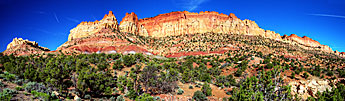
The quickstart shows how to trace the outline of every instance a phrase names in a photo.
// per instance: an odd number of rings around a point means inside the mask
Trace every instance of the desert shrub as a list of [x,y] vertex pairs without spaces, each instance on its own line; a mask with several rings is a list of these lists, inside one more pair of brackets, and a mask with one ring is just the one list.
[[6,71],[11,72],[15,71],[14,70],[14,64],[10,62],[7,62],[3,64]]
[[80,96],[84,96],[88,91],[89,88],[92,92],[91,94],[96,95],[103,93],[107,90],[107,94],[111,93],[111,88],[107,89],[105,88],[109,86],[112,87],[115,81],[114,82],[113,77],[110,72],[97,71],[96,69],[90,69],[84,68],[79,72],[77,86],[78,84],[77,89],[79,93],[80,91]]
[[184,90],[183,89],[179,88],[177,93],[178,95],[182,95],[184,92]]
[[304,71],[303,75],[305,79],[306,77],[306,80],[309,76],[306,71],[305,73]]
[[91,96],[88,94],[87,94],[83,97],[86,99],[91,99]]
[[79,97],[75,100],[78,101],[82,101],[80,97]]
[[117,60],[114,62],[113,69],[120,70],[125,67],[122,65],[122,61],[121,60]]
[[274,65],[272,63],[268,63],[265,67],[267,69],[272,69]]
[[155,101],[160,101],[162,99],[158,96],[156,96],[155,99]]
[[104,92],[105,95],[111,95],[113,93],[111,87],[106,87],[105,91]]
[[5,87],[5,84],[2,82],[0,82],[0,87]]
[[15,84],[16,82],[16,84],[21,86],[22,84],[23,86],[24,80],[22,79],[18,79],[14,81]]
[[204,95],[201,91],[197,90],[199,91],[194,92],[193,97],[192,96],[193,100],[198,101],[204,101],[208,100],[205,94]]
[[5,88],[1,91],[3,92],[0,92],[0,100],[4,101],[8,100],[7,101],[11,100],[14,95],[12,94],[16,94],[19,93],[15,90],[9,89],[10,88]]
[[15,80],[16,76],[15,75],[10,73],[6,71],[5,71],[3,75],[0,76],[2,76],[4,81],[11,81]]
[[322,93],[317,93],[317,95],[318,99],[316,100],[325,101],[338,101],[336,100],[340,101],[344,101],[345,97],[345,96],[342,95],[345,93],[345,88],[344,84],[341,84],[339,83],[335,86],[337,87],[332,87],[332,88],[329,92],[328,90]]
[[142,95],[136,98],[136,101],[154,101],[154,98],[148,94],[147,93],[143,93]]
[[34,82],[30,82],[24,85],[24,87],[25,91],[30,92],[34,90],[38,92],[42,92],[47,93],[52,91],[48,91],[47,87],[46,87],[41,83]]
[[136,63],[136,59],[131,55],[124,55],[122,58],[124,62],[123,62],[125,66],[129,67],[135,64]]
[[22,91],[23,89],[23,87],[17,86],[15,89],[19,91]]
[[[259,71],[258,75],[256,76],[248,77],[243,81],[239,83],[239,87],[236,88],[231,91],[232,95],[229,99],[231,101],[240,101],[249,99],[254,100],[260,101],[265,100],[273,100],[271,99],[280,100],[291,100],[291,88],[288,86],[283,86],[285,85],[282,79],[279,77],[281,69],[279,69],[275,67],[273,70],[269,71]],[[277,93],[275,92],[280,91]]]
[[211,96],[212,94],[212,90],[209,84],[208,83],[204,83],[202,88],[201,89],[202,92],[207,96]]
[[125,101],[125,98],[124,100],[123,95],[121,95],[117,97],[116,100],[117,101]]
[[189,85],[189,89],[193,89],[193,86],[191,85]]
[[39,98],[39,99],[46,100],[50,100],[51,98],[49,94],[35,91],[36,90],[32,90],[31,93],[32,95]]
[[116,97],[113,96],[108,99],[111,101],[116,101]]
[[295,77],[295,72],[292,72],[291,77],[293,80]]

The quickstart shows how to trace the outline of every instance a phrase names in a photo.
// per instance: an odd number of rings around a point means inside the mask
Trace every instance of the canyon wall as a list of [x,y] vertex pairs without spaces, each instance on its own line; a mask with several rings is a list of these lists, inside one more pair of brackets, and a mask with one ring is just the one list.
[[235,14],[231,13],[228,15],[216,12],[205,11],[205,12],[194,13],[186,11],[180,11],[157,15],[157,16],[149,18],[139,19],[135,13],[127,13],[126,15],[119,24],[111,10],[108,15],[107,13],[102,20],[93,22],[83,22],[76,27],[71,30],[69,35],[68,40],[72,40],[76,38],[80,38],[99,33],[101,29],[111,28],[111,29],[126,33],[131,33],[142,36],[159,37],[174,36],[187,34],[208,33],[206,32],[229,34],[233,34],[254,35],[290,43],[296,43],[300,46],[305,49],[313,49],[319,50],[330,53],[341,54],[333,51],[329,46],[323,45],[316,41],[306,36],[302,37],[292,34],[289,36],[281,36],[273,31],[265,30],[261,28],[253,21],[245,19],[246,20],[242,20],[236,17]]
[[137,34],[143,36],[160,37],[181,35],[188,34],[204,33],[209,32],[215,33],[234,34],[255,35],[259,35],[268,38],[274,39],[281,40],[280,35],[272,31],[264,30],[259,27],[254,21],[246,20],[241,20],[232,13],[228,15],[224,14],[220,14],[217,12],[211,12],[207,11],[198,13],[193,13],[185,11],[182,12],[178,11],[179,12],[174,12],[163,14],[150,18],[146,18],[138,20],[137,15],[133,13],[127,14],[122,20],[120,24],[120,32],[127,32]]

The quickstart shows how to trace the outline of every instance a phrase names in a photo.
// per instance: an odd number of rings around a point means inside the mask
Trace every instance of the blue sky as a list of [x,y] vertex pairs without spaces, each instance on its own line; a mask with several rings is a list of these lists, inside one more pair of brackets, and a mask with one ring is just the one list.
[[126,12],[135,12],[139,18],[153,17],[159,14],[168,13],[174,11],[182,11],[184,10],[193,12],[208,11],[215,11],[226,14],[233,13],[241,19],[249,19],[255,21],[262,29],[274,31],[283,35],[297,34],[299,36],[307,36],[318,41],[322,44],[328,45],[334,50],[345,51],[345,32],[343,31],[345,28],[345,0],[253,0],[249,1],[245,0],[161,0],[156,1],[152,0],[0,0],[0,10],[1,14],[0,19],[0,51],[4,51],[13,38],[18,37],[35,41],[40,45],[48,48],[54,50],[68,39],[69,30],[75,27],[82,21],[88,21],[101,20],[104,15],[108,13],[109,9],[113,12],[120,23]]

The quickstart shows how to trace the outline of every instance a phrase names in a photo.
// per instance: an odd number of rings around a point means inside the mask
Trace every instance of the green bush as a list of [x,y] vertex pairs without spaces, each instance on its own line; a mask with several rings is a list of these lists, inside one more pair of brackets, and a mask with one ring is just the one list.
[[25,91],[30,92],[34,90],[38,92],[42,92],[47,93],[52,91],[47,91],[48,89],[41,83],[34,82],[30,82],[24,85],[24,87]]
[[5,71],[3,75],[2,74],[4,81],[11,81],[15,80],[16,76],[15,75],[10,73],[6,71]]
[[1,91],[3,92],[0,92],[0,100],[4,101],[8,100],[7,101],[11,100],[14,95],[12,94],[16,94],[19,93],[15,90],[9,89],[10,88],[5,88]]
[[184,89],[183,91],[181,88],[179,88],[177,93],[178,95],[182,95],[184,93]]
[[189,85],[189,89],[193,89],[193,86],[191,85]]
[[117,97],[116,100],[117,101],[125,101],[125,98],[124,100],[123,95],[121,95]]
[[5,84],[2,82],[0,82],[0,87],[5,87]]
[[86,99],[91,99],[91,96],[88,94],[87,94],[83,97]]
[[267,69],[272,69],[273,68],[273,64],[272,63],[268,63],[265,67]]
[[23,89],[23,87],[17,86],[15,89],[19,91],[22,91]]
[[113,69],[120,70],[125,67],[122,65],[122,61],[120,60],[116,60],[113,65]]
[[305,73],[304,71],[303,75],[306,80],[309,76],[306,71]]
[[136,98],[136,101],[154,101],[154,98],[148,94],[147,93],[143,93],[142,95]]
[[36,90],[32,90],[31,93],[33,96],[46,100],[50,100],[51,98],[49,94],[35,91]]
[[136,63],[136,59],[131,55],[124,55],[122,58],[124,62],[123,62],[125,66],[130,67]]
[[201,91],[197,90],[199,91],[194,92],[193,97],[192,96],[193,100],[198,101],[204,101],[208,100],[206,96],[207,95],[204,95]]
[[212,94],[212,90],[209,84],[208,83],[204,83],[203,87],[201,89],[203,93],[207,96],[211,96]]
[[108,99],[111,101],[116,101],[116,98],[113,96],[112,96]]

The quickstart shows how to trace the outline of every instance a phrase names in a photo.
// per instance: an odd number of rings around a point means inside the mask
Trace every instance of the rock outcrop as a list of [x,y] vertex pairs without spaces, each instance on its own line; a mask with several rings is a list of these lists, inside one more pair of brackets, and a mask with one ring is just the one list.
[[106,14],[103,18],[102,20],[93,22],[82,22],[76,27],[71,30],[69,35],[68,40],[72,40],[76,38],[80,38],[89,36],[90,35],[94,34],[98,32],[102,29],[111,28],[117,30],[118,30],[118,24],[117,20],[114,15],[112,11],[109,11],[109,14]]
[[303,80],[291,82],[289,84],[291,87],[291,91],[292,95],[294,95],[296,94],[304,100],[305,100],[309,97],[315,97],[317,93],[317,92],[321,92],[321,93],[327,90],[331,90],[333,88],[330,86],[330,82],[327,80],[315,79],[311,79],[313,80],[309,80],[303,81]]
[[132,12],[133,13],[126,13],[126,15],[122,20],[120,23],[120,24],[119,28],[120,32],[126,32],[136,34],[138,34],[139,30],[138,29],[138,18],[136,14]]
[[296,44],[302,46],[302,48],[309,50],[313,49],[314,50],[320,50],[328,53],[332,53],[333,51],[330,47],[326,45],[322,45],[318,42],[310,38],[305,36],[301,37],[298,36],[294,34],[292,34],[289,36],[286,35],[282,36],[283,41],[284,40],[286,40],[290,43],[298,43]]
[[41,53],[47,51],[51,51],[48,48],[39,46],[38,43],[34,41],[24,40],[21,38],[15,38],[7,45],[7,49],[3,52],[5,55],[15,54],[13,55],[17,55],[34,54]]

